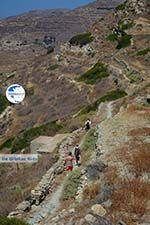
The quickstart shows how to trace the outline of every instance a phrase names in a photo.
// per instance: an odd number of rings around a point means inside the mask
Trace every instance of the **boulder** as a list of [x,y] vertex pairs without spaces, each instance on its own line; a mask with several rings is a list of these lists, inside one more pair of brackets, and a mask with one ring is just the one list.
[[96,204],[92,206],[91,209],[94,214],[102,217],[106,215],[107,212],[106,211],[100,204]]
[[88,213],[85,217],[86,222],[89,222],[87,223],[92,224],[96,222],[97,220],[93,215],[89,214]]

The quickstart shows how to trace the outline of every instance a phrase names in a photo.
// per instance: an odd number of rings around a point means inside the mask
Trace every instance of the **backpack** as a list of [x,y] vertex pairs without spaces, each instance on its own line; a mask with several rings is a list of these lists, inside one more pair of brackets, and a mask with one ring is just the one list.
[[76,147],[75,150],[75,156],[79,156],[80,155],[80,151],[79,147]]
[[90,122],[88,120],[86,123],[86,129],[90,129]]

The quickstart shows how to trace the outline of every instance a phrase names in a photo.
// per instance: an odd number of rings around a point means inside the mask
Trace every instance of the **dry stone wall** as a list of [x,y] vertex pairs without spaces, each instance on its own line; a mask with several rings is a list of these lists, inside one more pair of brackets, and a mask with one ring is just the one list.
[[56,176],[63,172],[64,170],[64,159],[67,153],[73,149],[74,145],[75,142],[84,131],[81,129],[79,129],[75,131],[60,144],[59,149],[59,159],[46,173],[41,180],[37,185],[34,190],[32,190],[29,198],[18,205],[15,210],[8,215],[8,217],[21,216],[24,212],[29,211],[32,207],[34,205],[39,205],[45,198],[48,194],[54,190],[54,183]]

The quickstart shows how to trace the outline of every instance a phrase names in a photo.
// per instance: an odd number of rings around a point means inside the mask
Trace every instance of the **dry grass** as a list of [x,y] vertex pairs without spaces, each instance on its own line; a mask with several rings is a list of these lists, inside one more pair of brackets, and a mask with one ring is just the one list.
[[129,113],[131,113],[140,112],[138,113],[142,112],[147,116],[149,116],[150,114],[150,109],[142,104],[132,104],[127,107],[127,112]]
[[87,213],[89,213],[90,209],[92,205],[90,201],[88,200],[84,200],[83,202],[76,206],[76,211],[74,219],[74,221],[78,221],[79,219],[84,218]]
[[120,181],[120,179],[118,175],[117,168],[114,166],[109,166],[111,167],[107,167],[105,171],[105,183],[106,183],[113,186],[119,183]]
[[128,215],[132,220],[132,222],[135,217],[136,214],[137,219],[138,219],[144,215],[147,211],[147,203],[150,196],[149,189],[150,191],[150,183],[147,182],[142,180],[136,179],[134,179],[130,181],[123,181],[120,183],[120,187],[112,194],[112,199],[111,197],[112,203],[112,205],[110,211],[112,215],[117,212],[119,212],[120,216],[121,214],[124,215],[128,214]]
[[83,194],[83,198],[84,200],[87,199],[91,200],[96,198],[96,197],[100,192],[100,184],[98,183],[93,183],[89,185],[87,185],[84,189]]
[[129,132],[128,135],[135,137],[140,136],[138,135],[142,136],[145,136],[150,135],[150,128],[148,127],[143,127],[145,128],[134,129]]
[[150,171],[150,153],[148,144],[146,145],[145,143],[145,145],[140,148],[140,147],[134,151],[131,158],[128,158],[128,161],[129,165],[132,169],[132,171],[137,175],[135,176],[140,176],[144,173],[149,173]]
[[126,143],[126,145],[120,149],[116,150],[115,153],[122,162],[126,162],[127,167],[128,165],[128,170],[136,176],[136,177],[141,176],[145,173],[149,173],[150,171],[150,157],[149,144],[138,140],[137,135],[136,137],[132,139],[129,143]]

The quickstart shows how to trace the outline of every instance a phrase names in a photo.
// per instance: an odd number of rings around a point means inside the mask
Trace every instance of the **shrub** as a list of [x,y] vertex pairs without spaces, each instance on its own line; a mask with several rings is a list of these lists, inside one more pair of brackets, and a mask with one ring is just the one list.
[[86,163],[88,163],[91,156],[95,150],[95,145],[97,141],[97,135],[95,131],[95,128],[93,128],[89,130],[85,136],[82,143],[81,144],[82,155],[81,160],[82,162],[82,158],[84,159],[82,163],[81,161],[82,165],[86,165],[88,164]]
[[134,22],[128,22],[127,24],[122,21],[120,21],[118,25],[118,27],[115,32],[114,30],[113,33],[109,35],[108,34],[107,40],[114,42],[117,41],[117,45],[116,48],[119,49],[124,48],[130,46],[132,37],[132,35],[127,34],[124,30],[128,29],[128,28],[132,27],[133,23]]
[[140,51],[138,51],[136,55],[138,56],[142,56],[148,54],[150,52],[150,48],[146,48]]
[[126,2],[125,2],[121,4],[120,4],[116,7],[116,11],[124,10],[126,6]]
[[14,218],[0,217],[0,224],[3,225],[29,225],[29,224],[23,221],[22,221],[19,219]]
[[22,135],[21,135],[16,138],[15,139],[12,145],[11,152],[13,153],[24,148],[28,147],[31,141],[35,138],[41,135],[51,135],[55,133],[64,127],[63,126],[62,124],[57,124],[56,121],[52,121],[54,122],[49,122],[40,126],[28,129],[29,130],[24,131]]
[[95,129],[94,128],[90,130],[89,131],[86,135],[82,144],[81,145],[82,150],[85,151],[90,151],[88,150],[93,151],[95,150],[95,146],[97,139],[97,135],[95,133]]
[[146,213],[147,207],[147,203],[150,196],[149,190],[150,186],[150,185],[148,182],[141,180],[137,179],[133,179],[133,180],[126,181],[122,181],[122,183],[120,183],[120,188],[113,192],[111,200],[112,200],[112,205],[111,207],[113,211],[115,211],[114,210],[123,212],[130,213],[130,215],[135,214],[140,217],[144,215]]
[[[119,155],[120,159],[125,160],[127,165],[129,166],[130,172],[131,172],[137,176],[135,177],[141,176],[145,173],[150,173],[150,166],[149,168],[150,162],[150,156],[149,145],[145,143],[136,143],[135,139],[129,142],[131,143],[127,143],[130,147],[130,152],[131,150],[132,154],[129,154],[128,146],[127,148],[126,146],[121,149],[118,150],[118,157]],[[141,135],[142,135],[142,131],[140,135],[138,135],[138,132],[136,136],[135,135],[136,139]],[[136,133],[134,130],[133,131],[136,135]],[[140,128],[139,131],[140,133]]]
[[58,64],[54,64],[54,65],[49,66],[48,70],[54,70],[58,68],[60,66]]
[[125,34],[121,36],[118,40],[118,44],[116,48],[119,49],[124,48],[130,46],[131,42],[132,36],[125,33]]
[[96,197],[100,192],[100,184],[98,183],[93,183],[88,185],[84,188],[83,193],[83,198],[84,200],[87,199],[91,200],[96,198]]
[[131,21],[123,21],[121,20],[118,25],[120,26],[118,27],[122,30],[126,30],[132,27],[133,26],[133,22]]
[[101,103],[99,102],[112,101],[126,96],[127,94],[124,90],[116,89],[118,90],[114,90],[107,93],[107,94],[100,98],[101,99],[96,101],[98,102]]
[[78,46],[82,47],[87,44],[93,41],[94,38],[93,37],[91,33],[90,32],[88,33],[79,34],[71,38],[69,42],[71,45],[80,45]]
[[96,102],[93,103],[88,105],[82,108],[79,112],[78,116],[85,115],[83,114],[88,114],[93,111],[93,112],[96,111],[98,106],[94,103]]
[[143,81],[142,80],[142,78],[140,74],[137,74],[139,73],[133,70],[129,70],[126,75],[130,80],[130,83],[139,82]]
[[109,92],[105,95],[98,99],[93,103],[87,106],[86,106],[82,109],[81,110],[78,115],[86,114],[92,111],[96,111],[97,110],[100,103],[108,101],[112,101],[126,96],[127,94],[124,90],[116,89],[118,90],[114,90]]
[[133,153],[131,158],[129,159],[129,163],[132,168],[133,171],[138,175],[142,175],[144,173],[149,173],[150,171],[150,152],[148,148],[147,149],[145,148],[141,149],[139,148],[138,150]]
[[76,169],[77,170],[72,171],[67,178],[65,182],[62,196],[62,200],[75,199],[76,194],[78,189],[78,187],[80,183],[81,173],[80,171]]
[[0,115],[7,107],[8,106],[10,105],[8,101],[4,95],[0,94]]
[[0,150],[2,150],[4,148],[11,148],[12,144],[14,140],[14,136],[13,138],[11,138],[7,140],[0,146]]
[[118,37],[117,34],[113,33],[109,35],[108,34],[107,40],[112,41],[112,42],[117,41]]
[[88,71],[78,78],[77,77],[77,81],[81,81],[86,83],[89,84],[95,84],[96,82],[101,80],[102,78],[110,76],[109,75],[107,68],[107,65],[97,62],[99,63],[97,63]]

